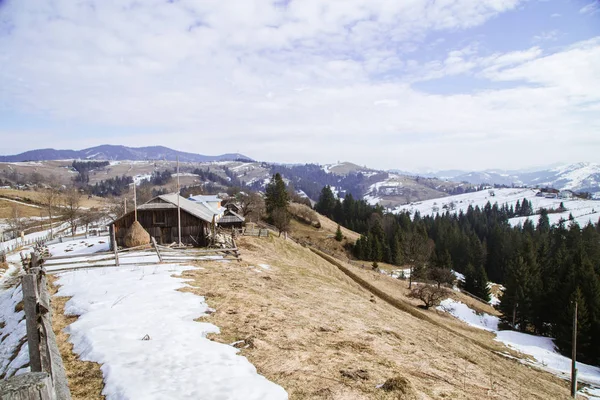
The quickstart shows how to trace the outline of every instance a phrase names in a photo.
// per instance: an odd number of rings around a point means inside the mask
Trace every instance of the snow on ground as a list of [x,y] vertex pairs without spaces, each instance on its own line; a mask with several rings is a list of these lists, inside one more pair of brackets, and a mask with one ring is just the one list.
[[493,306],[496,306],[500,304],[501,303],[499,299],[493,294],[490,294],[490,299],[489,304]]
[[11,264],[0,280],[0,374],[6,377],[10,377],[18,373],[27,372],[28,368],[23,367],[29,363],[28,347],[25,341],[26,335],[26,324],[24,311],[16,311],[16,307],[23,299],[19,276],[20,272],[20,268],[13,264]]
[[[36,240],[44,238],[48,236],[51,230],[45,230],[43,231],[35,232],[30,234],[24,235],[25,242],[26,241]],[[4,242],[0,242],[0,251],[7,249],[16,245],[17,244],[22,242],[20,237],[18,238],[12,239]],[[64,223],[59,226],[54,228],[53,231],[55,234],[60,231],[67,229],[70,225],[68,223]]]
[[150,179],[152,175],[150,174],[138,174],[133,177],[133,182],[134,180],[135,185],[139,186],[144,180],[148,180]]
[[[555,348],[554,339],[508,330],[498,331],[499,318],[485,313],[477,313],[466,305],[452,299],[446,299],[436,309],[447,312],[471,326],[496,333],[496,340],[519,352],[532,356],[536,361],[522,360],[520,361],[538,367],[565,379],[570,379],[571,359],[560,354]],[[595,386],[588,390],[590,399],[594,399],[596,394],[600,396],[600,368],[577,362],[579,381]]]
[[51,256],[76,255],[85,255],[103,251],[108,251],[110,246],[108,236],[100,236],[98,237],[82,238],[55,244],[49,246]]
[[585,388],[580,391],[580,393],[584,394],[589,400],[600,400],[600,388]]
[[379,204],[382,200],[379,196],[378,197],[380,188],[397,187],[403,186],[403,183],[397,180],[399,176],[395,175],[390,175],[387,179],[375,183],[370,186],[363,198],[368,204],[373,205]]
[[[536,336],[514,331],[498,331],[496,340],[497,340],[516,350],[534,357],[537,362],[532,363],[560,376],[569,377],[571,370],[571,359],[560,354],[555,350],[555,346],[552,338]],[[600,386],[600,368],[577,362],[578,376],[578,380],[583,381]]]
[[[394,212],[410,211],[413,215],[417,210],[422,216],[449,211],[455,213],[466,212],[469,206],[484,208],[488,200],[492,205],[497,202],[500,207],[505,204],[514,206],[518,200],[522,202],[523,198],[527,198],[532,203],[532,207],[537,211],[541,208],[552,209],[558,209],[562,202],[567,210],[563,213],[549,214],[550,224],[558,223],[560,218],[567,220],[571,212],[580,226],[585,226],[588,222],[597,223],[600,217],[600,202],[593,200],[549,198],[535,196],[538,190],[526,188],[507,188],[503,189],[484,190],[476,192],[423,201],[401,206],[395,208]],[[514,226],[523,222],[529,217],[536,225],[540,216],[535,215],[528,217],[519,217],[508,220]]]
[[267,264],[258,264],[258,266],[265,270],[270,270],[271,268],[271,266]]
[[457,280],[461,282],[465,282],[465,276],[463,274],[456,271],[452,270],[452,272],[455,276]]
[[497,331],[498,329],[499,318],[485,313],[478,313],[473,310],[463,303],[449,298],[441,302],[440,306],[437,307],[438,310],[447,312],[471,326],[472,326],[489,331]]
[[233,347],[208,340],[205,335],[219,332],[219,328],[212,324],[194,320],[206,313],[208,307],[203,297],[177,291],[186,286],[185,280],[172,276],[194,267],[174,265],[154,265],[142,267],[128,267],[65,272],[58,275],[59,295],[72,297],[65,305],[65,313],[80,317],[66,329],[80,359],[101,363],[105,384],[103,393],[109,399],[288,399],[285,390],[258,374],[254,366]]

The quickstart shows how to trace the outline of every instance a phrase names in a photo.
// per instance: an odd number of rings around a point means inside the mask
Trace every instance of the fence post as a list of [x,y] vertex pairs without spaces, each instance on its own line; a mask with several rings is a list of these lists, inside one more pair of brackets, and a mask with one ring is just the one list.
[[151,235],[151,239],[153,247],[154,247],[160,262],[161,262],[162,264],[163,260],[156,242],[155,238],[152,236]]
[[112,238],[113,246],[115,257],[115,265],[118,266],[119,266],[119,260],[117,244],[115,232],[115,227],[113,223],[112,228]]
[[32,372],[42,372],[42,367],[40,353],[40,337],[38,329],[37,298],[37,281],[35,275],[31,274],[27,274],[22,277],[22,288],[24,305],[24,309],[26,317],[26,325],[27,339],[29,351],[30,363],[30,368]]
[[29,399],[50,400],[54,400],[55,398],[52,388],[52,384],[50,374],[43,372],[32,372],[9,378],[5,380],[0,380],[0,398],[4,400],[16,400]]

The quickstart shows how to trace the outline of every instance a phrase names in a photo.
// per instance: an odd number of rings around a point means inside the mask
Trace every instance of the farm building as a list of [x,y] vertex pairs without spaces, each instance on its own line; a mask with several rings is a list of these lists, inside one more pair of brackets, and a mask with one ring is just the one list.
[[189,196],[188,200],[201,204],[212,212],[216,214],[221,215],[226,210],[222,207],[221,203],[221,199],[217,196],[211,195],[197,195],[195,196]]
[[[175,193],[157,196],[137,208],[137,220],[148,233],[160,244],[170,244],[178,241],[178,215],[177,210],[178,196],[181,213],[181,240],[184,245],[203,246],[208,246],[212,225],[218,223],[223,214],[202,202],[192,201],[180,196]],[[116,240],[118,245],[123,246],[125,234],[135,219],[135,211],[130,212],[115,220],[111,225],[111,231],[114,227]]]
[[245,221],[245,218],[234,211],[230,209],[227,209],[224,214],[217,223],[220,227],[228,229],[235,228],[239,229],[242,228]]
[[558,197],[562,199],[571,199],[575,197],[573,192],[570,190],[563,190],[559,193]]

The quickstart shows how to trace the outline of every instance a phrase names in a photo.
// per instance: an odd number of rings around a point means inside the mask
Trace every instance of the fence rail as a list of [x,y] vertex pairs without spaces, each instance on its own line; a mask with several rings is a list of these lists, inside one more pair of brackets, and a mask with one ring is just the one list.
[[26,273],[21,279],[26,326],[26,335],[29,352],[30,364],[30,373],[11,378],[0,384],[0,398],[8,400],[24,399],[59,400],[70,400],[71,396],[67,381],[66,374],[51,323],[50,295],[48,291],[45,269],[41,266],[41,258],[39,252],[33,252],[24,267]]

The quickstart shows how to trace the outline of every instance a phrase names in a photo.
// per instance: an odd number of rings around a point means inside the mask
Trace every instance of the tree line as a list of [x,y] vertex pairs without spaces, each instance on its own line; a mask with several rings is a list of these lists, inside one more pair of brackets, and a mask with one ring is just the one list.
[[[342,200],[336,199],[329,187],[324,187],[314,209],[340,224],[361,234],[360,239],[349,249],[357,259],[375,262],[386,262],[397,266],[410,265],[411,277],[440,282],[449,281],[449,275],[443,271],[454,270],[465,275],[464,289],[485,300],[489,300],[488,280],[504,285],[505,289],[500,306],[503,324],[521,331],[554,337],[559,350],[564,354],[569,354],[571,343],[571,329],[574,301],[579,304],[578,360],[594,364],[600,364],[600,312],[600,223],[581,227],[573,221],[561,221],[553,226],[549,223],[548,210],[542,209],[537,214],[529,200],[524,199],[511,206],[487,203],[483,208],[469,206],[467,210],[456,213],[447,212],[422,217],[417,211],[411,216],[407,211],[396,214],[386,213],[382,207],[369,205],[364,200],[356,200],[349,194]],[[507,220],[514,217],[534,215],[537,225],[531,218],[513,228]]]

